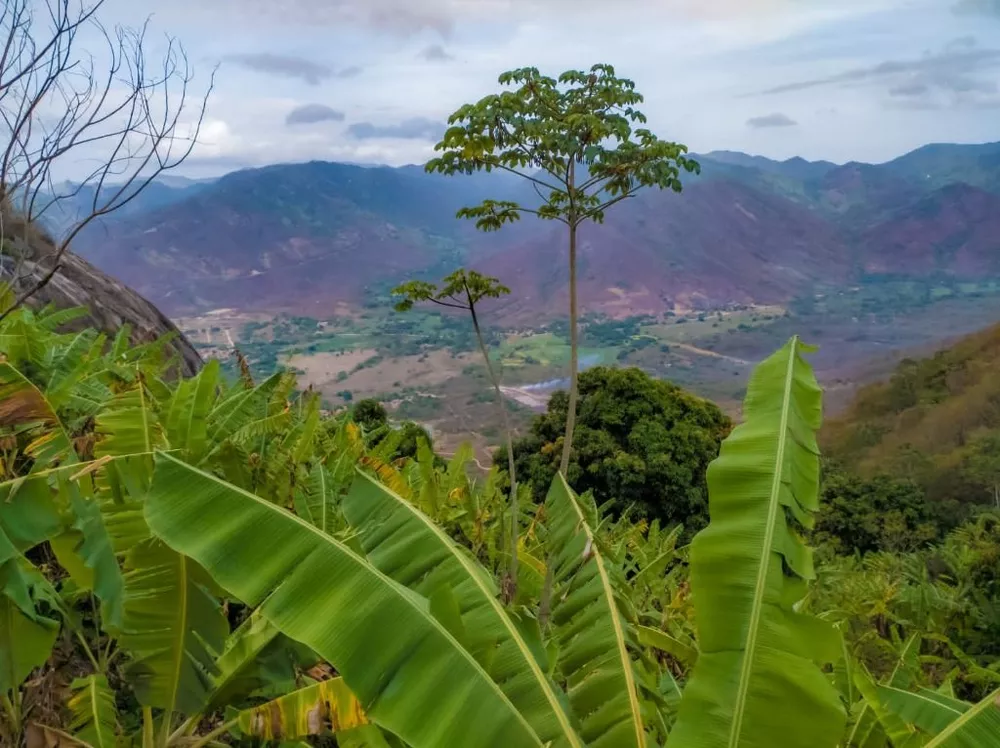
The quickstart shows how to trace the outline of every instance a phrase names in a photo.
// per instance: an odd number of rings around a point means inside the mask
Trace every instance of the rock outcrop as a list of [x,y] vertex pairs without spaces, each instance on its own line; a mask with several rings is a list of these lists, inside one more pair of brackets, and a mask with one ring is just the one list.
[[[88,315],[67,325],[67,329],[91,326],[113,335],[125,324],[131,325],[133,344],[149,342],[170,333],[174,334],[171,345],[179,355],[181,374],[187,376],[196,373],[203,363],[198,352],[172,322],[151,303],[130,288],[101,271],[79,256],[68,251],[63,255],[60,269],[48,284],[31,298],[27,305],[35,309],[51,303],[60,308],[81,306],[88,309]],[[0,208],[2,239],[0,246],[0,282],[9,283],[13,276],[15,293],[19,293],[31,286],[49,270],[56,250],[53,240],[36,226],[28,226],[8,209]]]

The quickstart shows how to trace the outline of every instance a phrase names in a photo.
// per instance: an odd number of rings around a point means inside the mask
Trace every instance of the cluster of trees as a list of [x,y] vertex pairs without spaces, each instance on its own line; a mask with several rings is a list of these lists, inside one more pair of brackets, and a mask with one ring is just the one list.
[[[706,470],[733,424],[715,404],[691,394],[669,382],[656,379],[636,368],[613,368],[598,366],[580,374],[580,404],[575,442],[566,479],[578,492],[590,492],[616,516],[628,512],[631,516],[658,520],[667,525],[682,523],[692,532],[708,522]],[[515,463],[522,480],[530,482],[535,500],[542,500],[558,469],[568,398],[561,390],[550,398],[546,413],[534,418],[528,434],[514,442]]]

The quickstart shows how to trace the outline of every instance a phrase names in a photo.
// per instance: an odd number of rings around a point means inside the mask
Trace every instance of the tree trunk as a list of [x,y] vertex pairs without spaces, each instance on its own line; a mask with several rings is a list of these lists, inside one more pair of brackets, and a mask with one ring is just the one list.
[[571,220],[569,228],[569,247],[570,325],[571,365],[569,398],[565,431],[564,441],[560,465],[560,472],[568,479],[568,470],[572,448],[572,443],[576,417],[578,394],[578,327],[577,322],[578,312],[576,268],[577,260],[577,224]]
[[507,408],[500,387],[499,380],[493,369],[481,332],[472,298],[467,296],[475,333],[497,400],[497,405],[500,411],[504,428],[510,481],[510,546],[509,585],[504,595],[509,603],[516,595],[518,571],[518,559],[517,555],[518,539],[518,504],[514,454],[512,444],[512,432]]

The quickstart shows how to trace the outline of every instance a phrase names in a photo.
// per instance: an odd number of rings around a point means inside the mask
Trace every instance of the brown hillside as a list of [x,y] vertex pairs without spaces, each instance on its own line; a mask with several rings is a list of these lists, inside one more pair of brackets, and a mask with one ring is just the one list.
[[1000,197],[967,184],[952,184],[926,196],[894,214],[887,220],[867,231],[862,238],[862,261],[866,272],[915,275],[941,272],[971,278],[997,274],[1000,270]]
[[[701,308],[730,303],[765,303],[786,301],[818,281],[844,281],[848,275],[849,253],[831,226],[804,207],[734,182],[717,181],[692,185],[681,194],[647,190],[609,212],[605,224],[581,227],[578,269],[582,306],[614,314],[655,313],[667,310]],[[483,271],[502,278],[517,291],[517,300],[508,307],[509,314],[527,317],[535,313],[560,313],[567,305],[566,234],[556,225],[537,238],[521,242],[508,251],[492,255],[479,265]]]
[[821,436],[827,454],[866,474],[885,471],[912,477],[925,485],[932,494],[958,496],[967,500],[981,501],[984,477],[971,474],[971,461],[1000,431],[1000,324],[962,339],[953,346],[923,360],[904,359],[888,380],[863,388],[843,415],[827,423]]

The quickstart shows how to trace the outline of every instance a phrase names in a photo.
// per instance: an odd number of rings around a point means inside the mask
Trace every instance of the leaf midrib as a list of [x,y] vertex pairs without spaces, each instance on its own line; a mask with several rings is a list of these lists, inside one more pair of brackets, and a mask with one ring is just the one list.
[[785,378],[774,472],[769,500],[767,523],[762,547],[763,553],[756,580],[745,654],[742,662],[733,720],[728,743],[729,748],[736,748],[739,743],[757,641],[757,635],[763,607],[764,590],[771,560],[773,542],[783,470],[794,371],[797,358],[798,338],[794,337],[790,346]]
[[988,694],[988,696],[965,712],[928,743],[926,743],[924,748],[935,748],[946,745],[944,741],[959,731],[964,725],[968,723],[974,718],[985,711],[990,708],[997,708],[997,701],[1000,696],[1000,688]]
[[596,540],[586,519],[564,477],[561,473],[556,475],[562,483],[570,504],[573,508],[583,529],[589,540],[595,562],[597,566],[605,598],[609,608],[619,656],[622,662],[632,717],[632,721],[636,736],[636,745],[640,748],[645,748],[646,744],[631,663],[624,641],[624,634],[608,576]]
[[96,676],[92,674],[89,678],[88,689],[90,692],[90,702],[95,730],[100,746],[104,747],[104,737],[97,700],[98,696],[96,685]]

